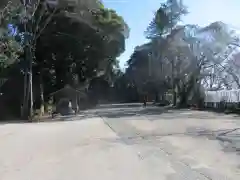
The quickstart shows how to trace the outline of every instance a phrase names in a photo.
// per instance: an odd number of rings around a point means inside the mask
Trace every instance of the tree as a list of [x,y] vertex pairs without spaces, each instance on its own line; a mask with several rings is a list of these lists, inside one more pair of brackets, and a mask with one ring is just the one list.
[[180,1],[176,0],[168,0],[164,3],[162,3],[160,7],[155,14],[153,19],[147,28],[146,33],[146,37],[150,39],[162,38],[171,33],[171,30],[175,28],[178,24],[178,23],[181,19],[182,15],[188,14],[187,13],[187,9],[183,4],[181,0]]
[[[174,78],[178,94],[180,105],[186,104],[187,99],[194,89],[198,91],[200,90],[202,85],[204,85],[203,82],[207,82],[210,77],[210,88],[213,88],[213,84],[219,84],[214,88],[219,88],[223,86],[227,87],[231,84],[229,80],[229,76],[236,80],[236,77],[229,68],[228,62],[230,57],[236,52],[236,48],[229,44],[234,38],[233,34],[229,34],[224,28],[219,28],[224,32],[219,32],[219,34],[214,34],[218,31],[216,31],[212,34],[207,27],[202,28],[200,27],[190,25],[185,25],[183,29],[182,28],[182,33],[178,33],[174,41],[175,45],[171,45],[171,49],[168,45],[168,52],[164,53],[171,55],[166,59],[176,59],[175,70],[173,68],[172,70],[177,78]],[[182,40],[186,43],[175,43],[180,40],[181,42]],[[222,26],[221,22],[218,26]],[[216,23],[213,23],[215,26],[216,28]],[[214,38],[211,38],[212,35]],[[182,72],[178,71],[181,70]]]
[[[237,76],[232,72],[233,67],[230,68],[228,61],[236,51],[236,46],[239,47],[239,40],[234,31],[229,30],[228,26],[220,22],[215,22],[206,27],[200,27],[192,25],[187,25],[179,26],[178,23],[181,18],[181,16],[187,13],[186,9],[181,2],[173,1],[167,1],[166,3],[162,4],[156,13],[153,20],[148,27],[146,33],[147,36],[151,41],[152,46],[151,51],[151,64],[155,65],[152,67],[159,69],[161,76],[157,77],[166,77],[172,82],[173,104],[176,104],[177,96],[181,99],[179,104],[186,104],[186,99],[195,87],[199,88],[211,79],[210,87],[213,87],[213,80],[217,82],[219,88],[224,86],[230,88],[230,84],[229,81],[238,83]],[[163,73],[163,69],[168,70]],[[160,82],[161,78],[158,79]]]
[[0,13],[1,13],[0,18],[0,76],[1,80],[0,83],[0,87],[5,83],[7,79],[4,72],[5,72],[7,68],[18,61],[20,55],[23,51],[23,49],[21,45],[21,36],[17,35],[17,30],[14,25],[17,20],[18,20],[17,17],[20,12],[21,14],[21,10],[19,7],[15,6],[11,3],[8,3],[5,7]]
[[19,56],[23,51],[23,50],[19,41],[18,42],[19,36],[17,36],[17,29],[15,29],[13,24],[16,22],[17,14],[20,13],[20,8],[14,6],[10,3],[1,11],[0,22],[0,58],[1,68],[5,68],[12,64],[18,60]]
[[[232,61],[234,54],[238,54],[238,45],[239,39],[235,32],[229,29],[228,26],[220,22],[215,22],[206,27],[200,27],[193,25],[184,25],[180,26],[175,23],[171,24],[167,18],[168,17],[161,7],[147,30],[148,36],[151,40],[148,46],[148,53],[150,52],[152,58],[146,57],[144,58],[145,66],[145,72],[139,73],[137,70],[135,76],[140,73],[142,77],[147,77],[150,71],[155,78],[149,78],[149,83],[156,85],[161,81],[167,81],[172,83],[173,95],[173,103],[175,103],[178,98],[178,106],[185,106],[190,97],[199,97],[203,98],[203,87],[207,88],[206,85],[210,83],[209,88],[213,89],[226,88],[232,88],[233,82],[238,86],[239,82],[235,69],[235,73],[233,73],[234,66]],[[132,69],[132,64],[129,64],[129,69]],[[152,68],[148,68],[151,63]],[[154,74],[154,70],[159,73]],[[160,17],[163,17],[160,22]],[[139,63],[141,58],[139,56]],[[182,13],[176,13],[179,15]],[[150,81],[150,79],[155,81]]]
[[[50,63],[54,51],[54,57],[58,60],[53,62],[55,62],[61,66],[63,65],[66,69],[74,63],[76,65],[75,68],[76,73],[78,74],[81,81],[91,78],[97,75],[100,70],[104,72],[109,65],[113,65],[116,57],[119,56],[124,49],[124,43],[125,39],[122,35],[119,40],[118,37],[114,36],[114,33],[122,31],[119,29],[112,30],[112,33],[106,33],[105,31],[101,31],[85,24],[75,17],[77,16],[72,17],[68,15],[58,14],[51,19],[55,23],[50,23],[39,41],[40,49],[46,48],[51,49],[47,55],[45,52],[45,58],[50,58]],[[111,21],[101,26],[106,29],[111,29]],[[59,47],[54,44],[49,44],[49,39],[50,39],[57,44],[63,45],[60,52]],[[109,38],[104,36],[105,33],[113,36],[117,38],[115,39],[109,40]],[[59,75],[59,80],[58,82],[62,81],[62,84],[67,83],[63,81]],[[57,63],[61,58],[64,63]],[[61,83],[58,83],[59,87],[58,88],[62,87]],[[71,60],[70,62],[68,56],[71,56]],[[41,52],[37,53],[41,56]],[[55,67],[52,64],[51,67]]]
[[[172,42],[175,35],[179,30],[178,23],[181,19],[182,15],[185,15],[187,12],[186,8],[182,3],[182,1],[173,0],[169,0],[164,3],[162,3],[160,7],[156,13],[152,21],[148,27],[146,31],[146,37],[151,40],[152,44],[151,60],[153,65],[153,62],[155,61],[154,65],[155,64],[157,64],[161,71],[163,70],[163,66],[164,62],[163,53],[159,53],[165,51],[165,50],[168,46],[168,44]],[[173,98],[173,101],[174,105],[176,101],[175,94],[175,83],[174,85],[175,80],[172,80]],[[160,73],[159,73],[158,77],[164,77],[162,72]],[[173,59],[172,58],[172,67],[174,63]],[[158,80],[162,81],[166,81],[164,79]],[[172,79],[173,79],[173,73],[171,78]]]
[[[54,89],[58,89],[62,87],[66,84],[70,84],[76,87],[83,83],[103,74],[111,73],[116,61],[116,57],[120,55],[124,51],[125,45],[125,34],[122,34],[123,31],[128,30],[125,23],[121,17],[117,15],[115,11],[107,9],[101,4],[90,11],[91,7],[79,7],[83,13],[79,13],[78,9],[72,9],[66,13],[65,9],[58,8],[51,20],[36,43],[36,61],[37,59],[36,68],[38,73],[42,72],[43,70],[49,72],[48,74],[54,77],[54,79],[48,76],[44,78],[52,79],[48,85],[48,92]],[[81,18],[82,16],[86,17],[87,21]],[[107,16],[104,14],[110,14],[112,17]]]
[[[25,54],[28,52],[27,61],[22,69],[26,74],[32,66],[33,83],[34,89],[40,89],[42,92],[34,91],[33,97],[36,101],[40,98],[37,94],[41,95],[41,103],[44,103],[44,96],[62,87],[66,84],[71,84],[77,88],[94,78],[103,75],[110,77],[117,63],[116,58],[124,51],[125,45],[125,39],[127,37],[129,29],[121,17],[114,11],[109,9],[105,9],[102,4],[86,1],[88,2],[77,4],[73,5],[69,2],[64,0],[58,2],[60,4],[50,4],[40,0],[30,2],[33,4],[28,4],[27,10],[27,14],[17,14],[18,19],[14,25],[18,28],[18,34],[24,34],[24,40],[28,39],[28,46],[24,46]],[[102,14],[99,12],[110,13],[112,18],[108,19],[104,14],[100,19],[96,13]],[[26,94],[29,94],[29,84],[25,88]],[[25,102],[28,102],[29,97],[25,97]],[[20,8],[24,9],[24,6],[18,5]]]

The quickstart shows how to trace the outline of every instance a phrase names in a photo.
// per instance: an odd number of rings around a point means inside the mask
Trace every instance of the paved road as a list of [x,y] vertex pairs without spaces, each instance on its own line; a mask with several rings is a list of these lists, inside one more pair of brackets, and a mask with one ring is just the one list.
[[72,180],[76,179],[93,180],[123,180],[150,180],[236,180],[240,179],[240,159],[238,154],[240,138],[238,130],[230,132],[231,129],[240,128],[239,118],[231,116],[203,112],[183,110],[168,111],[164,111],[159,108],[153,107],[143,108],[138,105],[114,105],[110,106],[102,106],[98,108],[86,111],[80,116],[73,118],[69,118],[64,121],[43,123],[21,124],[0,124],[0,180]]

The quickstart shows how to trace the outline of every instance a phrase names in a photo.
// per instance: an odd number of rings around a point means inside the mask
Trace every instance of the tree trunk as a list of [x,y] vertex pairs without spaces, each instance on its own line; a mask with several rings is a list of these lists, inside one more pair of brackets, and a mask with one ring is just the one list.
[[173,91],[172,94],[172,100],[173,106],[176,106],[177,104],[177,98],[176,85],[174,81],[172,91]]
[[187,107],[187,102],[189,94],[188,92],[182,92],[180,96],[180,100],[177,106],[181,108],[183,108]]
[[188,82],[184,84],[182,89],[180,89],[180,94],[179,92],[180,100],[178,106],[183,108],[188,106],[188,100],[189,96],[193,89],[195,84],[195,78],[193,77],[192,76]]
[[176,85],[176,81],[174,72],[175,70],[175,66],[174,68],[175,64],[175,59],[172,59],[171,65],[172,67],[172,100],[173,106],[176,106],[177,100]]
[[43,75],[42,70],[40,70],[39,80],[40,84],[40,116],[43,116],[45,112],[44,109],[44,90],[42,78],[42,73]]
[[27,112],[28,116],[30,119],[31,121],[33,114],[33,98],[32,81],[32,60],[33,56],[32,58],[32,53],[30,48],[32,47],[28,46],[26,48],[26,58],[28,62],[29,60],[29,71],[27,72],[28,76],[26,77],[28,77],[27,82],[28,80],[27,85],[28,83],[27,88],[26,101],[27,107],[26,105],[27,109]]
[[155,101],[156,103],[159,102],[159,95],[157,91],[155,94]]
[[24,71],[24,91],[23,100],[21,108],[21,117],[22,119],[26,119],[27,117],[27,103],[28,105],[27,100],[27,88],[28,90],[27,86],[28,88],[27,84],[28,85],[27,81],[28,77],[28,68],[25,68]]

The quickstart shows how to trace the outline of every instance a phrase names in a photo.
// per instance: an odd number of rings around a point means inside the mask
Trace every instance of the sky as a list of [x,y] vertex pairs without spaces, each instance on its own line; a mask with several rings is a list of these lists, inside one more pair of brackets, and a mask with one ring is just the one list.
[[[160,3],[165,1],[163,0],[103,0],[105,7],[110,8],[116,10],[118,14],[122,16],[130,28],[130,35],[126,42],[126,49],[124,53],[119,57],[120,62],[120,66],[124,71],[126,62],[129,58],[133,52],[135,47],[144,43],[148,42],[144,35],[144,31],[145,31],[148,25],[154,16],[154,12],[160,7]],[[187,6],[189,12],[186,16],[182,18],[183,24],[197,24],[201,26],[205,26],[213,22],[217,21],[221,21],[229,25],[234,28],[240,29],[240,0],[183,0],[183,4]]]

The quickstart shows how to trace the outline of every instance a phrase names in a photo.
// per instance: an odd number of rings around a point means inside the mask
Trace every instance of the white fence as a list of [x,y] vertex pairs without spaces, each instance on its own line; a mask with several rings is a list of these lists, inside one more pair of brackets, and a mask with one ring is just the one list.
[[236,103],[240,102],[240,90],[222,90],[218,91],[206,91],[205,94],[205,103],[218,103],[223,102],[232,103]]

